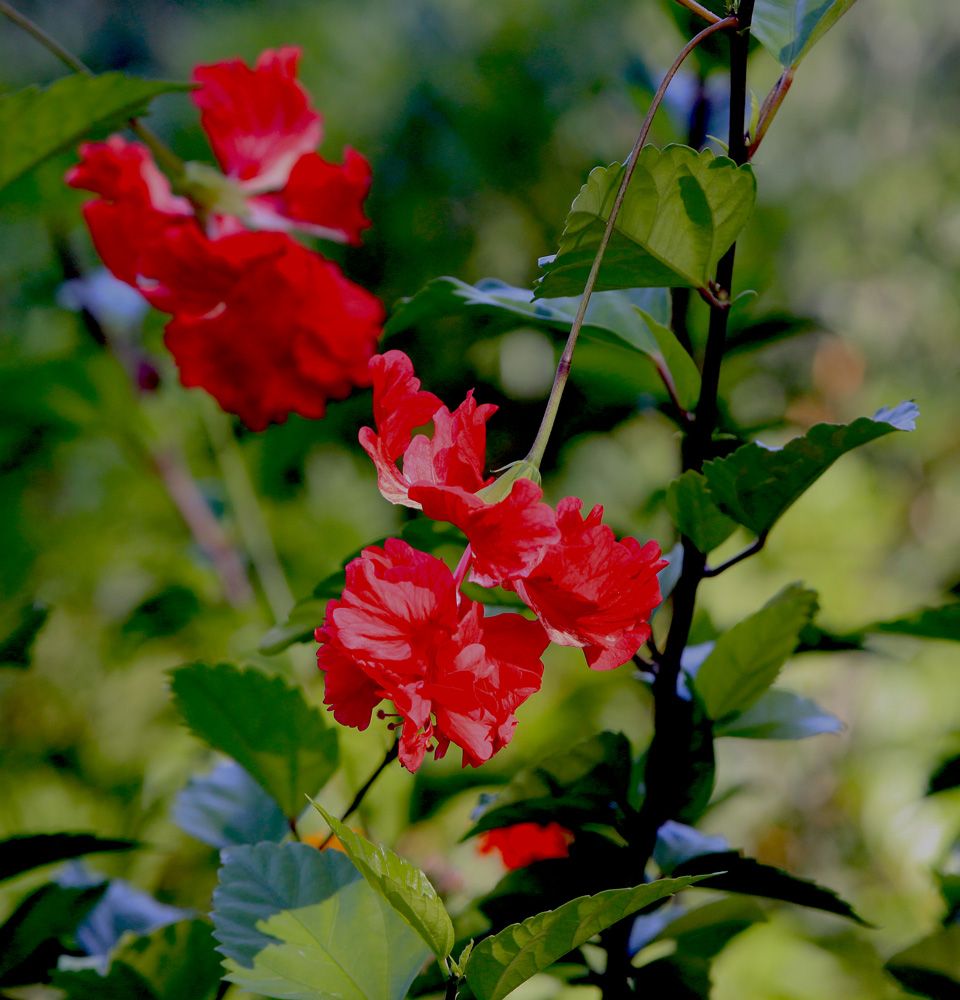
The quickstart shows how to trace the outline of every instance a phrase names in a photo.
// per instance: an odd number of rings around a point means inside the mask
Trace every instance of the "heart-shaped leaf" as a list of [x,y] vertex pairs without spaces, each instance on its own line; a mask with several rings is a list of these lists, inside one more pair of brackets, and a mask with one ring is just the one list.
[[693,683],[708,715],[717,721],[734,712],[748,709],[772,685],[784,663],[796,648],[800,632],[811,620],[817,608],[816,593],[794,584],[781,591],[766,606],[722,634],[697,672]]
[[335,772],[338,762],[337,732],[327,726],[321,712],[307,704],[302,694],[280,678],[254,669],[243,669],[227,664],[212,666],[198,663],[176,669],[172,674],[172,692],[177,708],[192,731],[216,749],[234,758],[277,802],[288,818],[299,816],[307,795],[315,794]]
[[[662,150],[650,145],[642,148],[599,273],[597,290],[660,286],[706,287],[722,254],[733,244],[752,213],[756,192],[755,179],[750,166],[737,166],[731,159],[680,145],[671,145]],[[556,256],[545,260],[537,294],[549,297],[581,294],[626,168],[616,163],[594,169],[572,205]]]
[[450,916],[432,884],[423,872],[389,849],[373,843],[351,830],[316,803],[313,803],[339,840],[348,856],[369,884],[387,900],[417,932],[441,961],[451,953],[455,940],[454,931]]
[[319,851],[305,844],[263,844],[224,849],[218,888],[214,894],[214,934],[226,959],[227,979],[254,993],[291,1000],[402,1000],[430,952],[417,934],[380,894],[374,891],[346,856],[337,851]]
[[190,89],[188,84],[146,80],[116,72],[93,76],[77,74],[60,79],[44,88],[33,86],[0,97],[0,134],[5,137],[0,149],[0,189],[43,160],[87,135],[92,129],[139,114],[154,97],[164,93]]
[[700,880],[702,877],[663,879],[631,888],[606,890],[595,895],[580,897],[556,909],[538,914],[481,941],[474,949],[467,964],[466,978],[475,995],[486,1000],[501,1000],[519,986],[595,935],[637,911]]

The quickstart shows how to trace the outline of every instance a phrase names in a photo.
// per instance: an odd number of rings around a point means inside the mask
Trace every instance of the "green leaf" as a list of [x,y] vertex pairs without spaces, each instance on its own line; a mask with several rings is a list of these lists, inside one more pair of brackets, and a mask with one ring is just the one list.
[[65,994],[64,1000],[139,1000],[159,1000],[145,979],[130,967],[122,963],[114,962],[105,976],[98,971],[91,969],[65,971],[57,970],[53,972],[52,985]]
[[935,932],[892,956],[886,964],[886,968],[892,975],[912,992],[936,1000],[958,1000],[960,996],[960,923],[956,923]]
[[744,445],[728,456],[706,463],[704,473],[711,496],[722,511],[759,535],[769,531],[782,514],[842,455],[855,448],[898,430],[913,430],[919,409],[911,402],[905,402],[894,408],[880,410],[871,418],[860,418],[848,425],[819,424],[781,448],[769,448],[755,442]]
[[788,902],[844,917],[865,926],[869,926],[846,901],[833,891],[808,880],[800,878],[773,866],[763,864],[736,851],[723,851],[703,854],[682,863],[668,873],[677,876],[702,875],[701,887]]
[[556,822],[575,827],[587,822],[610,822],[615,819],[619,804],[625,802],[632,765],[630,743],[622,733],[602,732],[519,773],[496,797],[464,839],[485,831],[522,822]]
[[216,848],[267,841],[280,841],[290,832],[286,818],[274,799],[235,761],[222,761],[212,772],[191,779],[175,800],[173,814],[178,826],[199,840]]
[[678,531],[690,538],[701,552],[708,553],[721,544],[736,530],[737,524],[720,511],[712,499],[704,476],[693,470],[689,470],[669,484],[666,499],[667,508]]
[[839,719],[827,712],[811,700],[785,690],[773,688],[764,692],[752,706],[716,726],[715,735],[756,739],[790,740],[801,739],[821,734],[841,732],[844,728]]
[[908,616],[898,619],[876,623],[868,627],[865,631],[902,634],[921,638],[960,641],[960,601],[939,607],[922,609]]
[[[755,178],[749,165],[739,167],[728,158],[678,145],[671,145],[662,150],[650,145],[642,149],[599,273],[597,290],[642,287],[706,287],[721,256],[736,239],[752,213],[756,192]],[[581,294],[602,236],[625,167],[616,163],[594,169],[572,205],[556,256],[542,261],[543,269],[537,294],[549,297]]]
[[145,109],[151,99],[163,93],[188,90],[190,85],[170,82],[145,80],[115,71],[94,76],[79,74],[62,78],[44,88],[31,86],[0,98],[0,134],[6,138],[0,150],[0,189],[59,150],[80,140],[94,129],[137,115]]
[[100,838],[90,833],[57,833],[51,834],[18,835],[0,842],[0,881],[10,878],[32,869],[53,863],[97,853],[133,850],[139,846],[138,841]]
[[172,692],[177,708],[192,731],[216,749],[234,758],[277,802],[288,818],[298,816],[303,808],[305,795],[316,793],[336,771],[339,759],[337,733],[326,725],[321,712],[307,704],[302,694],[277,676],[270,676],[256,669],[240,669],[228,664],[212,666],[198,663],[179,668],[172,672]]
[[751,32],[784,67],[796,67],[813,46],[853,4],[856,0],[757,0],[752,19]]
[[340,841],[347,855],[369,884],[394,907],[423,939],[441,962],[451,954],[455,941],[454,930],[449,914],[431,882],[422,871],[389,849],[371,842],[347,827],[315,802],[315,807]]
[[[633,288],[627,291],[599,292],[591,297],[581,334],[584,339],[597,341],[642,353],[656,366],[670,374],[682,406],[692,409],[699,393],[700,377],[695,364],[668,327],[670,310],[668,291],[664,288]],[[579,308],[580,295],[547,299],[535,299],[529,290],[508,285],[496,279],[484,279],[473,286],[452,277],[441,277],[430,282],[413,297],[400,302],[385,329],[388,335],[436,318],[452,315],[480,315],[509,320],[514,326],[519,318],[529,327],[568,332]]]
[[122,940],[114,956],[114,964],[121,964],[133,970],[147,982],[157,1000],[209,1000],[216,995],[221,979],[221,964],[216,953],[211,925],[204,920],[195,919],[170,924],[148,934]]
[[83,888],[67,888],[48,883],[24,899],[0,929],[0,985],[22,985],[41,981],[56,964],[57,958],[62,951],[61,938],[72,933],[106,891],[106,885]]
[[811,620],[817,608],[816,594],[795,584],[785,588],[764,607],[739,623],[718,638],[712,651],[696,673],[694,684],[708,715],[715,720],[723,719],[731,713],[750,708],[772,684],[784,663],[796,647],[801,629]]
[[24,669],[30,667],[32,648],[36,638],[49,616],[50,608],[42,602],[32,602],[22,608],[19,615],[19,622],[0,642],[0,666],[14,667]]
[[225,849],[218,887],[214,894],[214,934],[226,959],[227,979],[254,993],[294,1000],[401,1000],[430,953],[418,935],[379,893],[373,891],[347,857],[337,851],[319,851],[302,843],[264,844]]
[[541,913],[481,941],[475,948],[467,964],[466,979],[473,992],[484,1000],[501,1000],[523,983],[602,931],[639,910],[700,880],[696,877],[659,880],[632,888],[606,890],[595,895],[580,897],[554,910]]

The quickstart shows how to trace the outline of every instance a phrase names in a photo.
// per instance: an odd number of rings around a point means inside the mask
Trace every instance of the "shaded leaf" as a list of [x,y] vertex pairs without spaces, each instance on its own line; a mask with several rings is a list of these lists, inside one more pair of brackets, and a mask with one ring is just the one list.
[[842,732],[844,727],[841,721],[811,700],[786,690],[774,688],[764,692],[752,706],[720,723],[715,728],[715,735],[722,736],[758,739],[788,740],[801,739],[821,734]]
[[870,926],[837,893],[812,881],[800,878],[773,866],[762,864],[733,850],[702,854],[680,864],[668,873],[674,876],[689,875],[706,875],[700,885],[706,888],[788,902],[844,917],[865,926]]
[[294,1000],[370,1000],[401,1000],[430,952],[419,937],[382,896],[373,890],[346,856],[337,851],[322,852],[301,843],[251,845],[226,849],[214,900],[214,934],[226,959],[227,979],[255,993]]
[[173,811],[174,819],[183,830],[205,843],[217,848],[235,845],[280,840],[289,833],[288,823],[277,803],[240,765],[232,761],[223,761],[209,774],[192,778],[176,797]]
[[694,684],[708,715],[718,721],[733,712],[748,709],[772,685],[784,663],[796,647],[800,631],[812,618],[817,608],[816,593],[795,584],[785,588],[764,607],[739,623],[718,638],[712,651],[697,671]]
[[941,762],[930,777],[926,794],[931,795],[950,790],[960,787],[960,755],[956,755]]
[[757,0],[752,19],[751,32],[784,67],[797,66],[811,48],[842,15],[852,7],[855,0]]
[[21,902],[0,929],[0,985],[6,986],[28,984],[44,980],[62,951],[61,939],[73,932],[106,890],[103,886],[71,888],[50,884],[38,889]]
[[960,1000],[960,924],[952,924],[934,933],[892,956],[886,964],[887,970],[899,981],[912,992],[936,1000]]
[[632,888],[607,890],[598,894],[575,899],[554,910],[542,912],[481,941],[475,948],[467,964],[466,978],[474,993],[485,1000],[501,1000],[523,983],[602,931],[635,912],[700,880],[696,877],[659,880]]
[[622,733],[603,732],[566,750],[545,759],[538,764],[521,772],[501,791],[467,834],[465,839],[484,831],[523,822],[557,822],[574,828],[586,822],[609,822],[616,817],[618,803],[625,803],[632,764],[630,743]]
[[74,970],[55,970],[52,977],[52,985],[66,994],[63,1000],[152,1000],[158,1000],[157,996],[143,977],[128,965],[120,962],[114,962],[105,976],[94,969]]
[[722,511],[759,535],[769,531],[782,514],[840,457],[848,451],[898,430],[913,430],[919,409],[911,402],[905,402],[894,408],[881,410],[871,418],[860,418],[848,425],[817,424],[802,436],[794,439],[781,448],[768,448],[756,442],[745,444],[728,456],[705,463],[704,472],[712,499]]
[[312,803],[342,844],[345,852],[369,884],[389,902],[417,932],[441,961],[451,953],[454,943],[454,929],[449,915],[435,888],[423,872],[388,848],[373,843],[350,829],[316,803]]
[[93,129],[139,114],[154,97],[164,93],[187,90],[190,86],[178,83],[146,80],[116,72],[92,76],[78,74],[62,78],[44,88],[33,86],[0,97],[0,132],[6,140],[0,148],[0,187],[3,187],[51,155],[83,138]]
[[26,871],[45,865],[83,856],[88,854],[132,850],[139,846],[138,841],[100,838],[90,833],[56,833],[52,834],[30,834],[14,836],[0,843],[0,880],[7,879]]
[[[738,167],[733,161],[706,150],[699,153],[685,146],[671,145],[662,150],[650,145],[642,149],[599,273],[597,290],[659,286],[706,287],[718,261],[737,237],[752,213],[756,191],[755,179],[750,166]],[[579,295],[583,289],[625,168],[617,163],[594,169],[572,205],[556,256],[541,261],[543,268],[536,294],[546,296]]]
[[316,793],[336,771],[339,757],[336,731],[328,727],[321,712],[307,704],[301,692],[291,687],[281,677],[269,676],[256,669],[242,669],[226,664],[212,666],[196,663],[172,671],[172,692],[177,708],[192,731],[215,748],[232,757],[273,796],[287,817],[295,817],[302,811],[305,795]]
[[159,1000],[208,1000],[216,995],[221,978],[221,964],[215,948],[211,925],[205,920],[194,919],[177,922],[158,929],[151,933],[122,942],[116,953],[111,972],[117,964],[131,968],[149,984],[152,994]]
[[49,616],[50,608],[42,602],[32,602],[22,608],[19,615],[20,621],[0,642],[0,666],[13,667],[24,669],[30,667],[32,647],[36,638]]
[[136,606],[121,626],[121,634],[125,637],[134,638],[138,640],[169,636],[181,630],[201,612],[201,604],[196,594],[190,589],[181,585],[171,585],[154,594]]
[[901,634],[921,638],[960,641],[960,601],[939,607],[922,609],[906,617],[877,623],[867,627],[866,631]]
[[711,496],[704,476],[693,470],[688,470],[669,484],[666,499],[666,505],[675,526],[680,533],[689,537],[700,551],[706,554],[724,542],[737,528],[737,524],[718,509]]

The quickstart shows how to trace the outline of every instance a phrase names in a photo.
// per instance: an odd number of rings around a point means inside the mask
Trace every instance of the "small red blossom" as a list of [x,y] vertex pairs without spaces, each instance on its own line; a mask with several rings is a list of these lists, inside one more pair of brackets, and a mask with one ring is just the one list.
[[325,701],[339,723],[363,730],[368,726],[374,709],[385,699],[392,701],[401,719],[400,762],[410,771],[418,769],[428,749],[441,758],[451,742],[463,749],[463,765],[479,766],[509,742],[517,723],[515,710],[540,687],[543,666],[540,658],[548,641],[541,624],[512,613],[484,618],[482,607],[458,593],[454,577],[443,562],[393,538],[381,548],[370,547],[348,565],[342,598],[329,602],[323,626],[317,629],[318,665],[326,674]]
[[[364,426],[358,439],[377,469],[379,488],[384,497],[393,503],[419,509],[420,503],[410,497],[410,488],[415,484],[451,486],[473,494],[493,480],[483,476],[486,445],[486,423],[498,407],[491,404],[477,405],[471,392],[452,414],[433,394],[421,390],[409,358],[400,351],[392,350],[371,360],[374,391],[373,408],[377,431]],[[414,435],[413,430],[432,420],[432,435]]]
[[559,824],[552,822],[544,825],[530,822],[525,822],[485,832],[480,836],[477,847],[478,853],[487,854],[496,851],[500,853],[504,866],[510,870],[522,868],[538,861],[567,857],[574,837],[573,833]]
[[195,68],[193,98],[225,178],[204,167],[180,180],[186,193],[205,208],[200,213],[189,199],[175,195],[146,148],[117,136],[81,147],[81,162],[67,173],[67,183],[99,195],[83,208],[95,246],[111,273],[142,291],[156,307],[173,314],[165,336],[185,386],[201,386],[256,431],[294,412],[312,419],[323,415],[327,399],[343,398],[354,387],[369,384],[368,362],[380,333],[384,311],[375,298],[346,279],[335,265],[281,234],[294,228],[340,242],[356,243],[368,223],[361,206],[370,184],[370,167],[360,154],[348,149],[341,167],[327,162],[314,151],[322,136],[322,121],[296,77],[299,49],[287,48],[263,53],[251,69],[237,59]]

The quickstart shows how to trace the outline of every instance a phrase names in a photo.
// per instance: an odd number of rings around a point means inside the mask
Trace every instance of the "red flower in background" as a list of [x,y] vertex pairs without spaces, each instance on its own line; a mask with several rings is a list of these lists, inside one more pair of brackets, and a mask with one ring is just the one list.
[[81,147],[81,162],[67,174],[68,183],[99,195],[83,208],[92,238],[109,271],[138,289],[157,307],[172,314],[165,338],[185,385],[202,387],[255,430],[285,419],[292,411],[307,417],[322,417],[327,399],[345,397],[353,387],[369,384],[368,362],[380,332],[383,310],[375,298],[346,279],[335,265],[278,232],[247,231],[299,229],[340,242],[356,243],[368,224],[361,205],[370,185],[370,169],[363,157],[348,148],[343,165],[330,164],[314,152],[322,133],[321,119],[296,79],[299,50],[288,48],[263,53],[252,70],[238,60],[197,67],[193,78],[201,87],[191,94],[225,177],[202,165],[189,164],[180,183],[193,200],[175,195],[146,148],[117,136]]
[[573,833],[554,821],[544,825],[528,822],[488,831],[480,836],[477,848],[479,853],[488,854],[496,851],[500,853],[504,866],[511,870],[522,868],[538,861],[567,857],[574,837]]
[[584,520],[581,515],[582,500],[567,497],[559,502],[556,515],[561,540],[547,549],[541,561],[529,574],[512,581],[518,595],[538,616],[552,640],[560,645],[583,647],[589,667],[600,670],[612,669],[628,661],[650,636],[649,616],[662,599],[657,574],[665,565],[659,545],[652,541],[642,545],[630,536],[617,541],[611,528],[601,524],[603,509],[596,505]]
[[326,674],[325,701],[341,724],[365,730],[373,712],[383,699],[392,701],[401,719],[400,760],[407,769],[416,771],[428,749],[441,758],[451,742],[462,748],[464,765],[479,766],[509,742],[516,726],[515,710],[540,687],[543,666],[540,658],[548,641],[540,624],[513,613],[483,618],[483,607],[458,594],[455,579],[443,562],[392,538],[382,548],[370,547],[348,565],[343,597],[328,604],[324,625],[317,629],[318,665]]

